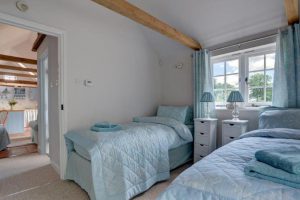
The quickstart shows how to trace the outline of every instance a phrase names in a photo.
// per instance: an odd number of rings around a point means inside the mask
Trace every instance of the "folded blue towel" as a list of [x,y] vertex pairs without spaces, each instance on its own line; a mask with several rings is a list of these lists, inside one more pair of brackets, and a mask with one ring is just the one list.
[[255,159],[253,159],[244,169],[244,171],[246,175],[258,178],[267,180],[281,184],[300,189],[300,175],[292,174],[280,169],[275,168],[267,164],[260,162]]
[[114,125],[116,124],[112,124],[108,122],[99,122],[93,125],[96,127],[103,128],[110,128]]
[[300,149],[296,147],[292,146],[293,147],[289,147],[282,149],[269,149],[257,151],[255,154],[256,159],[261,162],[265,163],[272,166],[273,167],[281,169],[290,173],[300,175]]
[[90,130],[97,132],[113,132],[121,130],[123,128],[120,125],[116,124],[112,124],[108,122],[99,122],[101,123],[97,123],[90,128]]

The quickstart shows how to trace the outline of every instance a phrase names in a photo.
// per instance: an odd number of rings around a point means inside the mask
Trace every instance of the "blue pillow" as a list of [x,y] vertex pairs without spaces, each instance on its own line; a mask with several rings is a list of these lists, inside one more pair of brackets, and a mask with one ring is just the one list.
[[157,116],[162,117],[166,117],[174,119],[181,122],[185,124],[190,124],[192,120],[193,116],[191,107],[187,106],[160,106],[158,107]]
[[281,128],[300,129],[300,125],[299,121],[300,117],[300,109],[289,109],[287,110],[272,110],[266,111],[261,114],[259,118],[259,129],[264,129]]

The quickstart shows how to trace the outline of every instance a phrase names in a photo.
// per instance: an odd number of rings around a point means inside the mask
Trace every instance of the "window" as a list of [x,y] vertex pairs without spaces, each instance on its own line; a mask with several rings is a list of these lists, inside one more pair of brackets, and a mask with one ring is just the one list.
[[217,56],[212,58],[213,81],[214,85],[214,93],[217,107],[224,106],[228,103],[226,101],[231,91],[238,90],[242,93],[246,105],[252,105],[256,106],[261,105],[267,105],[271,104],[272,98],[272,93],[275,59],[275,43],[273,44],[236,52],[230,54]]
[[262,54],[248,57],[248,75],[246,81],[246,82],[248,86],[248,102],[251,103],[261,103],[270,104],[272,101],[272,92],[274,73],[275,57],[275,53],[271,53],[267,54]]
[[219,62],[214,63],[213,66],[214,86],[214,92],[216,100],[216,102],[218,102],[222,104],[225,104],[227,98],[231,91],[240,89],[239,88],[239,60],[237,59],[233,59],[229,60],[226,60]]

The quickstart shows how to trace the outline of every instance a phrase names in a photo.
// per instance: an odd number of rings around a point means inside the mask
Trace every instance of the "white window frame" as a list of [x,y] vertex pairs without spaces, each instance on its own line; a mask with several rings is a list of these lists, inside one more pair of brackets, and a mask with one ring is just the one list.
[[[224,62],[236,59],[240,60],[239,61],[239,90],[243,96],[245,101],[242,106],[253,107],[264,106],[273,104],[271,103],[273,102],[248,102],[249,93],[248,90],[248,85],[246,82],[246,77],[248,80],[249,74],[249,57],[258,56],[258,55],[275,53],[276,49],[276,45],[277,44],[273,43],[271,44],[265,45],[239,51],[229,53],[222,55],[215,56],[211,57],[211,67],[213,72],[213,64],[221,62]],[[225,105],[216,105],[217,108],[221,108],[225,106],[226,102],[225,101]],[[264,67],[266,68],[266,63],[264,63]],[[225,73],[225,80],[226,82],[226,77],[227,75]],[[266,70],[265,68],[264,68],[264,74]]]

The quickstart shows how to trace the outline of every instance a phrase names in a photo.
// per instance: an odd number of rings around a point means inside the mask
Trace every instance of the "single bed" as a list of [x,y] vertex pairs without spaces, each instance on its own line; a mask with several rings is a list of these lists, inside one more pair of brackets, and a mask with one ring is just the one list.
[[[236,200],[241,199],[250,200],[264,200],[268,199],[277,200],[296,200],[300,198],[300,190],[295,188],[258,178],[246,176],[244,172],[245,167],[254,157],[255,151],[270,148],[285,148],[291,146],[300,147],[300,126],[298,121],[300,116],[300,110],[289,110],[285,111],[267,111],[260,116],[260,129],[246,134],[240,139],[230,143],[218,149],[185,171],[175,179],[171,185],[159,196],[158,200],[173,200],[178,199],[201,200],[205,199],[218,200]],[[292,134],[289,132],[297,132],[297,134]]]
[[92,200],[108,199],[129,199],[146,190],[159,181],[169,179],[171,170],[187,162],[192,159],[193,146],[192,125],[187,126],[177,120],[163,116],[164,117],[144,117],[136,118],[133,123],[123,124],[121,131],[105,133],[98,133],[88,130],[73,131],[66,134],[66,142],[68,150],[68,158],[67,163],[66,178],[74,181],[80,185],[89,195]]

